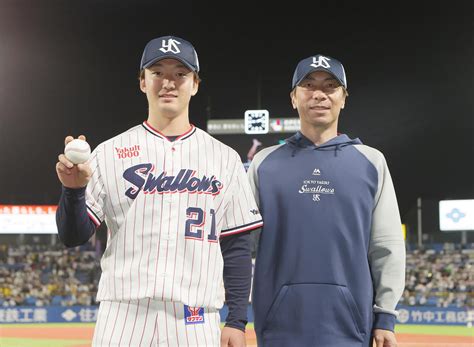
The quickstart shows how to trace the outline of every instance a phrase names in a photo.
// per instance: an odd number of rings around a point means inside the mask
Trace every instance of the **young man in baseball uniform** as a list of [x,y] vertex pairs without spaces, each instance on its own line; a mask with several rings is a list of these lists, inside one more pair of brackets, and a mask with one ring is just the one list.
[[347,83],[343,65],[335,59],[320,54],[301,60],[294,73],[290,96],[293,107],[298,110],[302,129],[283,144],[261,150],[254,158],[248,172],[265,224],[262,231],[257,253],[252,302],[255,314],[255,326],[259,346],[285,347],[290,346],[318,346],[363,347],[372,346],[373,337],[377,347],[395,347],[396,340],[393,332],[397,314],[395,308],[404,288],[405,266],[405,249],[395,191],[383,153],[337,131],[340,111],[344,108],[347,94]]
[[[105,221],[109,230],[106,250],[101,260],[102,273],[97,295],[100,305],[93,341],[93,346],[229,346],[244,346],[247,305],[250,287],[251,265],[249,231],[261,226],[262,222],[239,155],[233,150],[189,123],[189,101],[199,91],[199,61],[194,47],[185,40],[172,35],[151,40],[145,47],[141,61],[139,83],[148,100],[149,112],[146,121],[99,145],[85,164],[74,165],[62,154],[55,168],[63,187],[57,214],[59,237],[66,246],[71,247],[86,243],[100,224]],[[219,313],[224,301],[224,288],[229,314],[221,335]],[[64,142],[73,140],[69,135]]]

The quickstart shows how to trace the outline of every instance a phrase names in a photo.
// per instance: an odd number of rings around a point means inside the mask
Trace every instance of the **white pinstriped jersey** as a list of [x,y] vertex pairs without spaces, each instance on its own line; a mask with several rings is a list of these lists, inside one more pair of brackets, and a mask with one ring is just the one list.
[[262,225],[261,217],[254,199],[243,165],[237,152],[194,126],[187,132],[171,142],[162,134],[145,122],[101,144],[94,150],[89,161],[93,174],[86,191],[86,202],[89,216],[97,226],[104,220],[108,227],[107,247],[101,260],[102,273],[97,296],[98,300],[131,300],[149,298],[164,301],[174,301],[195,307],[219,308],[223,305],[224,293],[222,277],[223,271],[223,260],[219,243],[219,237],[253,229]]

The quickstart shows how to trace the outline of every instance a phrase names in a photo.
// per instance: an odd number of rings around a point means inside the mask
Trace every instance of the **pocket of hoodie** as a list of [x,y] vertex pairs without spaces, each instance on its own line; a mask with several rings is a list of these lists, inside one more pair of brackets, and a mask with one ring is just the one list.
[[264,334],[294,334],[310,332],[320,335],[334,334],[351,336],[361,339],[365,335],[364,322],[353,297],[347,287],[333,284],[306,283],[304,284],[291,284],[282,286],[268,313],[263,329]]

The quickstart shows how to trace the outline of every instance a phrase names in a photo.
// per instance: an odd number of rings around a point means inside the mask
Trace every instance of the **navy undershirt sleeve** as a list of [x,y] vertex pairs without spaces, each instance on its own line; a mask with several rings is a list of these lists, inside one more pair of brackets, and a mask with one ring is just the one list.
[[224,261],[224,270],[223,275],[225,290],[225,295],[226,303],[229,309],[229,313],[227,317],[225,326],[236,328],[245,332],[245,327],[247,323],[247,309],[249,301],[251,282],[252,267],[251,258],[250,232],[241,233],[227,236],[220,239],[221,249]]
[[67,247],[73,247],[85,244],[90,238],[96,230],[96,226],[89,217],[87,213],[87,209],[85,199],[85,192],[86,188],[73,189],[63,187],[57,211],[56,212],[56,222],[58,230],[58,235],[61,242]]

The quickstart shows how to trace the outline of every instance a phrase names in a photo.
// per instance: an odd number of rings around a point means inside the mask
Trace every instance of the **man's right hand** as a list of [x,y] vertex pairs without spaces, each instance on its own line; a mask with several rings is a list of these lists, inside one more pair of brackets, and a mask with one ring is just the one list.
[[[64,187],[71,188],[81,188],[87,186],[88,183],[92,175],[92,171],[88,163],[88,162],[81,164],[76,165],[69,161],[63,153],[58,156],[58,161],[56,164],[56,172],[60,181]],[[65,139],[65,145],[74,139],[72,136],[67,136]],[[86,140],[85,136],[81,135],[78,139]]]

